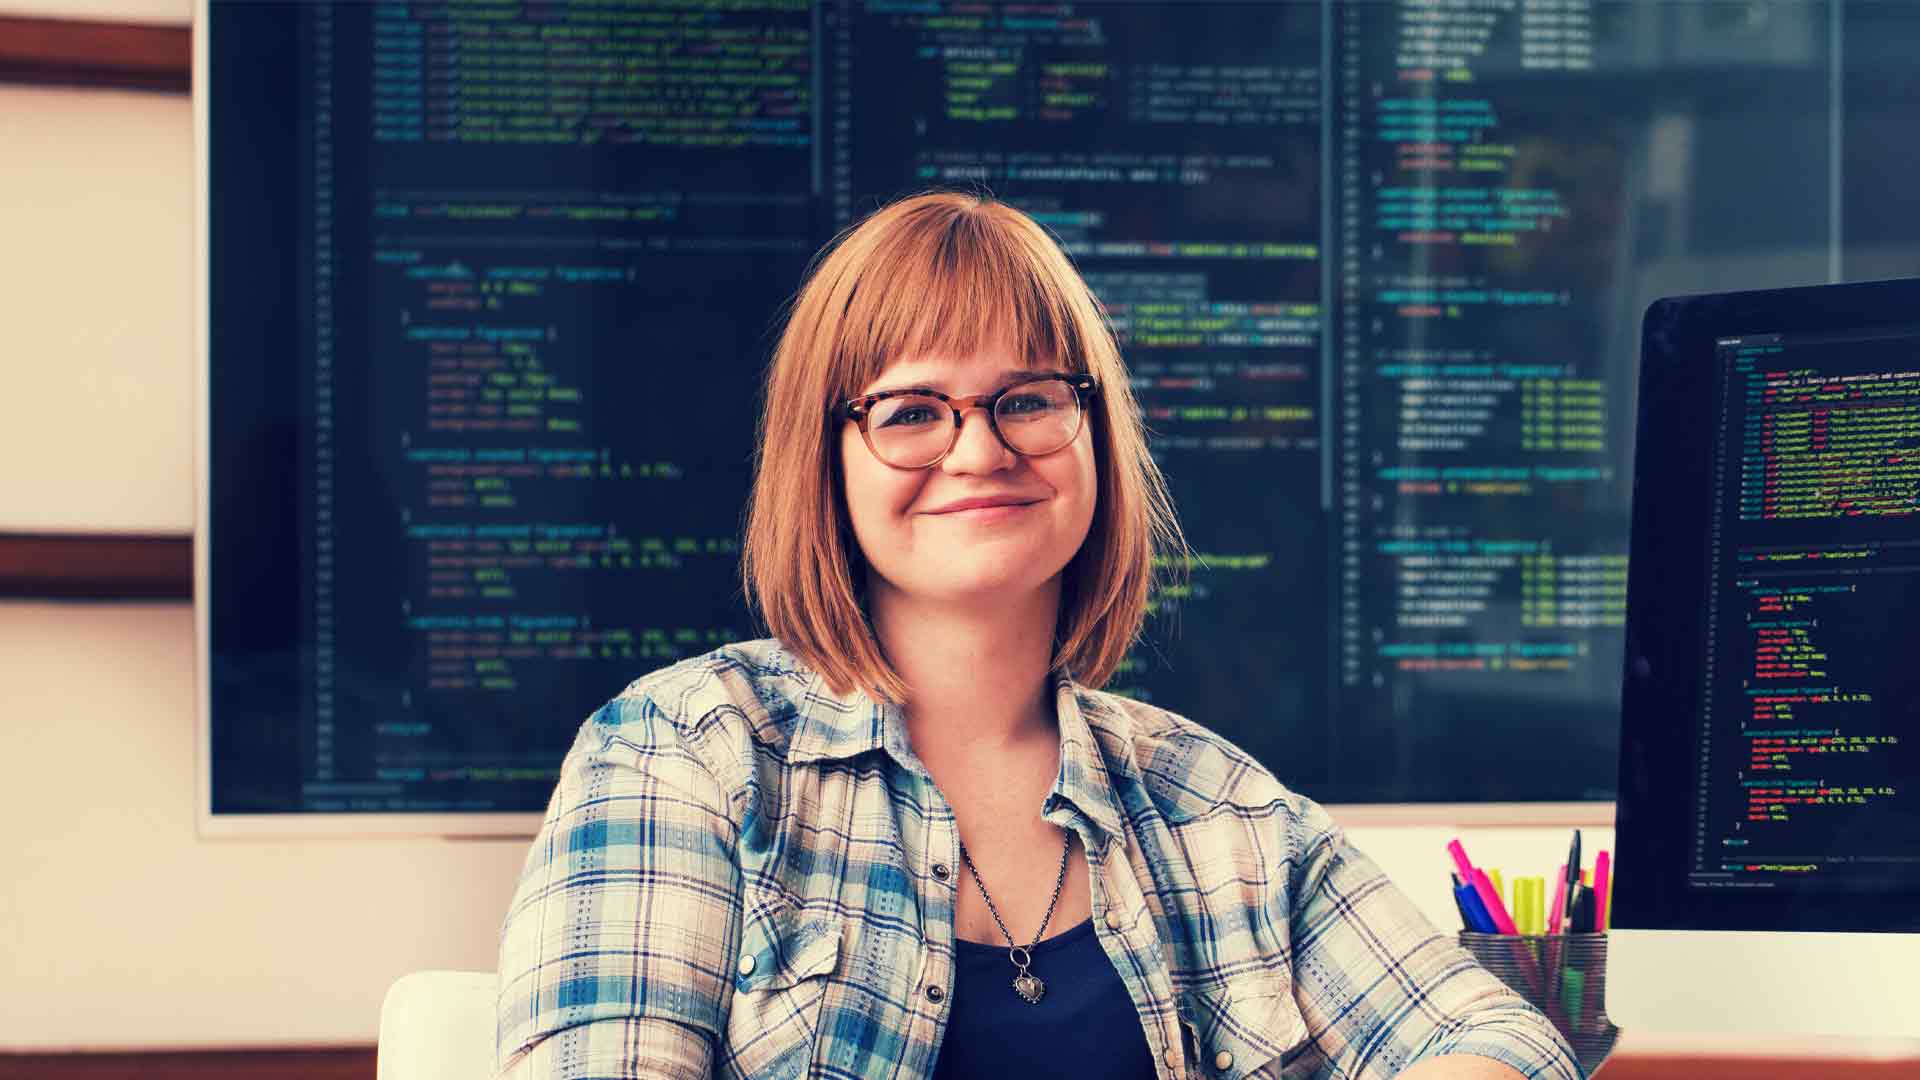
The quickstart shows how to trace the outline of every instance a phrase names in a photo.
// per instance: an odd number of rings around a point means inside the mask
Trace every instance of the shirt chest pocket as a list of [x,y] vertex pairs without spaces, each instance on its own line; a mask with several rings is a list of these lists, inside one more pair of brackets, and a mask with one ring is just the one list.
[[1292,992],[1291,981],[1242,976],[1213,987],[1192,990],[1182,996],[1180,1012],[1187,1045],[1188,1075],[1199,1080],[1230,1080],[1279,1078],[1288,1055],[1306,1041],[1307,1026]]
[[716,1056],[718,1075],[765,1080],[787,1080],[808,1075],[820,1031],[820,1016],[829,981],[838,966],[842,942],[841,919],[782,904],[745,917],[733,971],[734,990],[727,1022],[727,1038]]

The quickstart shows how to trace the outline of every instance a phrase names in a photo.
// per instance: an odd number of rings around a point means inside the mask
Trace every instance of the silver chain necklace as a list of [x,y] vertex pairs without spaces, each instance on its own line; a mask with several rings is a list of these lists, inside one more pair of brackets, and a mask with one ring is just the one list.
[[959,844],[962,858],[991,914],[1009,945],[1009,956],[1017,972],[1012,984],[1014,991],[1030,1004],[1038,1004],[1045,991],[1045,984],[1029,971],[1031,963],[1031,948],[1040,942],[1062,888],[1070,850],[1071,834],[1063,829],[1063,849],[1057,879],[1044,917],[1031,945],[1023,947],[1017,945],[997,911],[966,851],[964,843]]

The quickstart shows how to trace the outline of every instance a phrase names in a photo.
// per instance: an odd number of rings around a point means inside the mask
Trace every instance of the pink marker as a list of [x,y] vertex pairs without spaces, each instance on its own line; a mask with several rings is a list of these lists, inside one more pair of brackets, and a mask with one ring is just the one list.
[[1484,871],[1476,868],[1473,872],[1473,881],[1476,891],[1494,922],[1498,932],[1504,934],[1518,934],[1518,929],[1507,910],[1498,892],[1493,888],[1491,880]]
[[1555,877],[1556,883],[1556,890],[1553,901],[1549,911],[1549,921],[1548,932],[1554,934],[1560,933],[1564,907],[1566,880],[1565,863],[1561,865]]
[[1603,932],[1607,926],[1607,913],[1606,909],[1610,882],[1610,855],[1606,850],[1596,854],[1593,889],[1595,897],[1593,932]]
[[1474,868],[1469,860],[1459,839],[1455,838],[1448,843],[1447,849],[1454,862],[1463,883],[1472,884],[1474,877]]

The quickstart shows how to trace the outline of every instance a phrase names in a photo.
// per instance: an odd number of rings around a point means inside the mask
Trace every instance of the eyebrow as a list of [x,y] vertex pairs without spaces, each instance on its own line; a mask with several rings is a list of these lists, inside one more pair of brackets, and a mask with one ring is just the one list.
[[[997,390],[1021,381],[1026,377],[1035,377],[1060,374],[1072,374],[1064,368],[1021,368],[1003,370],[994,377],[993,390]],[[945,389],[925,381],[919,381],[877,387],[855,396],[864,396],[898,390],[936,390],[945,393]]]

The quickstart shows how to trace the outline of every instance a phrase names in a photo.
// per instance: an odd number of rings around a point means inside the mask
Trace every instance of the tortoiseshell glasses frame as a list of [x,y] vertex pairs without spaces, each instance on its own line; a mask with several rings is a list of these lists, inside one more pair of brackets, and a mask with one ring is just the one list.
[[[917,387],[891,389],[846,400],[830,409],[829,416],[836,421],[852,421],[858,425],[863,441],[877,460],[892,467],[904,469],[930,468],[943,460],[957,444],[965,412],[976,407],[984,410],[990,427],[1000,444],[1019,456],[1040,456],[1057,451],[1072,442],[1084,424],[1088,400],[1099,391],[1099,380],[1092,374],[1050,372],[1022,379],[990,393],[957,397],[929,388]],[[952,420],[949,437],[937,456],[923,462],[892,460],[876,446],[869,424],[876,406],[885,401],[903,397],[934,399],[943,404]],[[1070,430],[1056,440],[1051,435],[1045,448],[1024,449],[1010,440],[1001,425],[1000,406],[1009,394],[1047,382],[1061,382],[1071,389],[1075,412]]]

